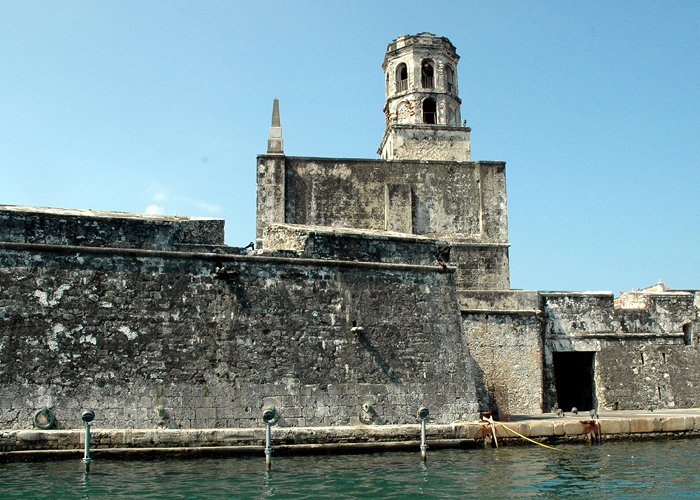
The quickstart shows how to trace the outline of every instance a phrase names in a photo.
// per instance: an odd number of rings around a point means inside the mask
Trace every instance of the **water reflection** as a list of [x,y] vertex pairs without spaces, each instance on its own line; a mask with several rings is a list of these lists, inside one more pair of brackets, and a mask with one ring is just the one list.
[[136,496],[147,498],[313,498],[333,496],[339,498],[373,497],[394,498],[418,497],[425,498],[576,496],[595,494],[596,498],[697,496],[700,492],[700,453],[694,440],[639,443],[606,443],[600,446],[565,445],[568,453],[563,454],[535,447],[507,447],[479,450],[431,450],[427,462],[421,462],[419,453],[403,453],[333,456],[276,457],[272,471],[264,471],[264,457],[216,459],[133,461],[95,460],[90,474],[85,474],[82,463],[75,461],[0,464],[0,496],[31,498],[86,498]]

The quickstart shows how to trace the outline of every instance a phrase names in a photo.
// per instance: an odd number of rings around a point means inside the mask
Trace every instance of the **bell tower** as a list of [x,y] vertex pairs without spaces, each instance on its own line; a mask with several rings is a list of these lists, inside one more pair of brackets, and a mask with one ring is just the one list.
[[402,35],[388,45],[382,67],[385,73],[386,95],[384,110],[386,121],[385,133],[378,152],[383,160],[425,160],[470,161],[470,128],[461,120],[461,101],[458,92],[457,65],[459,58],[455,48],[447,38],[428,33],[420,33],[416,35]]

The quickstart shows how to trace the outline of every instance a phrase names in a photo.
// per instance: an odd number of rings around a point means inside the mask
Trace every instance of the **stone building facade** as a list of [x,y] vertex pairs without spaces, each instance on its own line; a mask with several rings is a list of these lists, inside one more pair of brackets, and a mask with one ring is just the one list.
[[377,160],[285,156],[279,106],[275,99],[267,153],[257,157],[256,249],[224,246],[222,220],[24,207],[0,206],[0,429],[28,428],[43,407],[55,417],[55,428],[79,427],[81,409],[95,408],[101,428],[155,428],[258,427],[262,408],[275,406],[281,427],[414,423],[418,406],[429,406],[434,423],[477,418],[478,411],[493,410],[501,416],[565,409],[628,409],[696,406],[700,405],[699,292],[668,290],[662,285],[614,297],[611,293],[546,292],[510,290],[505,162],[470,160],[470,130],[461,117],[456,48],[445,38],[423,33],[401,36],[389,44],[383,66],[386,89],[386,129]]

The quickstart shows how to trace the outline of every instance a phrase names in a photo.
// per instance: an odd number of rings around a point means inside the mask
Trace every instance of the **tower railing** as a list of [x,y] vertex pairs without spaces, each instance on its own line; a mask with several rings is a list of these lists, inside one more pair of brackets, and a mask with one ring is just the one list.
[[400,80],[396,82],[396,92],[399,92],[406,91],[408,87],[408,81],[407,79],[405,80]]
[[434,78],[432,77],[428,77],[424,76],[423,78],[422,76],[422,87],[425,88],[434,88]]

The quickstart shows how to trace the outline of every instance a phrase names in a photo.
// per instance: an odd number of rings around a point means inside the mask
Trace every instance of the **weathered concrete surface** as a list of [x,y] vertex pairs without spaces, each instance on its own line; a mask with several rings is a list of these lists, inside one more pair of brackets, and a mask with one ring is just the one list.
[[[587,415],[558,417],[552,414],[533,416],[522,415],[505,422],[495,421],[498,445],[532,445],[517,434],[548,443],[604,441],[608,440],[700,437],[700,408],[646,413],[624,412],[604,412],[595,421]],[[260,427],[237,429],[101,429],[96,422],[92,430],[92,454],[93,458],[144,453],[153,455],[217,453],[228,454],[255,454],[263,456],[264,440],[264,429]],[[419,424],[371,425],[319,427],[272,428],[273,448],[278,453],[349,453],[414,449],[418,453],[420,430]],[[23,460],[35,455],[39,457],[54,458],[65,450],[75,450],[74,456],[78,458],[84,445],[84,431],[76,429],[63,431],[13,430],[0,431],[0,461]],[[449,425],[428,423],[426,437],[431,449],[450,447],[471,447],[492,445],[492,432],[487,422],[456,422]]]

